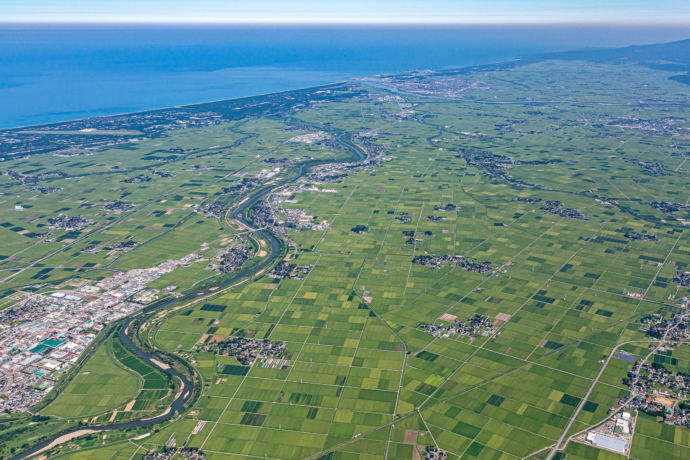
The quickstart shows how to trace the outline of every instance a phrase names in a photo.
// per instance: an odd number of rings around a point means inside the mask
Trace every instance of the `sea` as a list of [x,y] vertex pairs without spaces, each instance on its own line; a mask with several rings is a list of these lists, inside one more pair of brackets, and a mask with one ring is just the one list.
[[504,61],[531,54],[576,49],[611,47],[671,41],[690,37],[690,28],[597,26],[300,26],[194,26],[0,25],[0,128],[25,126],[255,95],[308,87],[372,75],[427,69],[442,69]]

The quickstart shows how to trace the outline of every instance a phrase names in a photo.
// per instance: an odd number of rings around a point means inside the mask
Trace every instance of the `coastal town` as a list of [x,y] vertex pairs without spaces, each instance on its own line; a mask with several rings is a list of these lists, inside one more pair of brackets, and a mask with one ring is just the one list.
[[393,87],[398,91],[448,98],[464,97],[468,91],[486,91],[490,89],[490,85],[486,82],[482,81],[472,81],[454,76],[450,77],[439,77],[436,72],[429,70],[423,70],[410,73],[404,77],[396,76],[382,76],[374,78],[362,78],[361,81],[370,82],[374,84]]

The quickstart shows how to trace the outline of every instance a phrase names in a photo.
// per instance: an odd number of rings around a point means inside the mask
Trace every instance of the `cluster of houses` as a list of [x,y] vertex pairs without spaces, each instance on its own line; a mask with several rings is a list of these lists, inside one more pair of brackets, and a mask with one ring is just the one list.
[[[308,181],[313,182],[337,182],[348,176],[347,171],[354,171],[379,166],[383,161],[387,161],[391,159],[387,154],[389,147],[388,145],[378,144],[372,142],[362,136],[358,136],[355,141],[359,147],[366,151],[367,155],[365,158],[354,162],[328,164],[314,168],[310,174]],[[338,144],[331,146],[341,148]]]
[[39,192],[40,193],[46,195],[54,193],[63,190],[61,187],[51,187],[35,186],[31,186],[33,187],[29,187],[29,191]]
[[532,204],[538,204],[543,203],[543,205],[540,209],[549,213],[562,217],[582,220],[586,220],[586,217],[577,209],[565,207],[561,201],[555,200],[545,200],[541,198],[533,198],[517,197],[516,201]]
[[293,263],[286,261],[282,261],[277,264],[273,271],[269,275],[268,277],[280,279],[293,279],[300,280],[305,278],[309,273],[313,267],[312,265],[299,266]]
[[562,202],[555,200],[549,200],[544,202],[544,206],[540,208],[542,210],[560,217],[570,218],[574,219],[585,220],[584,216],[578,209],[564,207]]
[[92,221],[87,220],[78,215],[76,216],[69,216],[65,214],[59,214],[58,216],[49,218],[47,222],[50,229],[61,229],[71,231],[79,230],[91,224]]
[[226,340],[219,342],[214,342],[206,346],[207,351],[213,351],[220,355],[235,357],[240,364],[250,366],[254,363],[257,358],[270,358],[277,359],[285,356],[287,352],[285,342],[273,341],[266,339],[257,339],[245,337],[231,337]]
[[675,313],[670,316],[666,316],[656,313],[644,317],[640,320],[642,324],[639,329],[650,337],[655,338],[663,338],[664,336],[671,341],[679,341],[690,336],[690,331],[688,331],[686,314],[682,312],[679,313]]
[[314,217],[306,214],[302,209],[292,208],[284,208],[282,204],[289,201],[280,196],[273,196],[270,202],[265,200],[253,207],[251,211],[251,217],[254,224],[260,227],[268,228],[276,233],[285,235],[290,229],[309,230],[326,230],[330,225],[328,221],[317,222]]
[[604,117],[603,120],[610,126],[620,128],[631,129],[648,135],[665,136],[671,136],[682,135],[690,133],[690,129],[686,125],[686,119],[671,116],[662,118],[657,120],[636,118],[637,117]]
[[181,458],[185,460],[206,460],[206,455],[202,450],[192,447],[171,447],[165,446],[158,449],[152,450],[146,453],[143,458],[145,460],[170,460],[174,458]]
[[636,363],[623,382],[631,392],[631,398],[627,403],[629,408],[638,410],[659,417],[664,423],[681,426],[690,427],[690,404],[684,402],[690,391],[690,374],[679,372],[672,372],[663,365],[655,362]]
[[439,269],[445,266],[453,266],[461,268],[468,271],[479,273],[484,273],[492,271],[493,269],[490,262],[486,261],[477,261],[473,259],[462,256],[438,255],[421,255],[413,257],[412,261],[413,263],[422,265],[429,268]]
[[496,330],[492,321],[486,316],[480,314],[476,314],[467,320],[460,320],[452,315],[447,315],[453,318],[446,324],[439,324],[441,325],[423,323],[418,326],[419,329],[435,337],[441,338],[445,338],[454,336],[469,337],[473,338],[483,336],[491,336]]
[[626,238],[634,240],[648,241],[652,241],[656,242],[660,240],[658,238],[656,235],[652,234],[641,233],[639,232],[629,231],[624,234]]
[[242,177],[239,181],[228,187],[224,187],[222,191],[223,194],[242,194],[260,184],[260,180],[259,180],[254,177]]
[[[641,411],[656,416],[665,423],[675,425],[690,427],[690,405],[686,401],[690,393],[690,373],[669,370],[665,364],[669,362],[674,365],[673,359],[667,346],[661,346],[655,352],[653,359],[642,361],[635,361],[633,367],[622,381],[630,391],[630,395],[620,400],[620,404],[626,404],[629,408]],[[666,340],[670,345],[681,343],[689,337],[687,312],[683,310],[669,315],[657,313],[642,318],[640,330],[644,332],[650,337]]]
[[130,183],[132,184],[149,182],[153,179],[147,175],[141,174],[136,176],[122,180],[123,183]]
[[684,287],[690,287],[690,272],[685,272],[677,271],[673,281],[679,284]]
[[209,269],[218,271],[222,273],[227,273],[235,271],[241,267],[250,257],[250,249],[246,240],[240,240],[239,245],[221,249],[213,259],[209,265]]
[[461,97],[468,91],[485,91],[490,90],[490,86],[487,82],[474,80],[468,80],[454,76],[442,76],[432,71],[417,71],[403,76],[391,76],[372,78],[366,79],[380,84],[389,85],[399,91],[450,98]]
[[651,163],[640,161],[632,162],[637,165],[640,170],[643,174],[654,176],[669,176],[673,173],[668,169],[665,166],[662,162],[658,161],[652,162]]
[[220,201],[210,203],[206,204],[201,207],[201,210],[207,217],[215,219],[220,218],[226,208],[226,205]]
[[503,182],[522,187],[534,187],[534,184],[516,179],[507,172],[507,169],[515,165],[524,164],[543,164],[549,160],[540,160],[537,162],[522,162],[503,155],[498,155],[486,150],[461,148],[463,149],[451,149],[460,153],[455,157],[466,161],[468,165],[475,167],[481,171],[486,176],[493,180]]
[[60,177],[67,177],[66,173],[62,171],[49,171],[35,175],[31,175],[18,172],[12,170],[2,171],[3,175],[7,176],[16,181],[20,184],[25,185],[30,185],[35,184],[43,180],[51,178]]
[[104,209],[110,211],[122,212],[131,208],[135,205],[129,201],[121,200],[113,200],[106,203],[105,202]]
[[648,205],[667,214],[672,214],[688,207],[688,206],[683,204],[671,202],[659,201],[653,202],[647,202]]
[[400,212],[393,218],[403,223],[411,222],[412,218],[411,214],[407,212]]
[[441,460],[447,458],[447,453],[443,450],[437,447],[433,446],[426,446],[423,455],[423,460]]

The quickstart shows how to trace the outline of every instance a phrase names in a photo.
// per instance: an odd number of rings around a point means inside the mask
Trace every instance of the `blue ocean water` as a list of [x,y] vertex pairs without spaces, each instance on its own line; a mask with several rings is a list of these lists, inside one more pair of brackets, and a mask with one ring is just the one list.
[[431,68],[440,69],[501,61],[534,53],[591,47],[607,47],[675,40],[690,37],[690,29],[641,29],[593,27],[331,27],[188,27],[168,28],[126,27],[8,26],[0,26],[0,128],[30,125],[252,95],[312,86],[369,75]]

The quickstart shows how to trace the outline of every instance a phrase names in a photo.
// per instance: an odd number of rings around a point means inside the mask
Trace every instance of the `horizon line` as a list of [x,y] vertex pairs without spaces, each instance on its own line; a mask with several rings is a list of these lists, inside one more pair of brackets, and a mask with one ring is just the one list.
[[157,21],[145,20],[139,21],[123,20],[101,21],[78,20],[70,21],[14,21],[0,20],[0,27],[13,26],[131,26],[151,26],[164,27],[177,26],[198,27],[221,26],[270,26],[331,27],[354,26],[397,27],[424,26],[447,27],[470,26],[480,27],[503,26],[520,26],[524,27],[537,26],[548,26],[559,27],[568,26],[591,27],[650,27],[657,28],[661,27],[690,28],[690,21],[678,22],[606,21],[536,21],[532,22],[526,21],[485,22],[481,21],[373,21],[234,21],[211,20],[207,21],[169,21],[165,20]]

